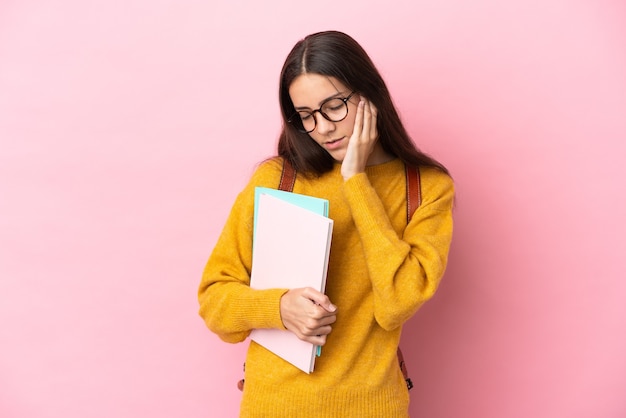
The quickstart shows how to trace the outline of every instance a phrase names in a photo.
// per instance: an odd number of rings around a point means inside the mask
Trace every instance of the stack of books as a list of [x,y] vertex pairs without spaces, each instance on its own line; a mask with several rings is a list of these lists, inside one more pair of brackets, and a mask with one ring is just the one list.
[[[323,293],[325,288],[333,226],[333,220],[328,217],[328,200],[269,188],[257,187],[255,192],[253,254],[250,287],[256,289],[311,287]],[[319,347],[301,340],[289,330],[269,329],[254,329],[250,335],[250,339],[307,373],[313,372],[316,357],[319,353]]]

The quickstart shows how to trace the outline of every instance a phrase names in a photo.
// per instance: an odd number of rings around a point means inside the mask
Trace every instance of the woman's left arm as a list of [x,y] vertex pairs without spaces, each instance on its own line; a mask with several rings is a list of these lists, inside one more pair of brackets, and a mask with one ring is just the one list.
[[450,177],[434,168],[421,169],[422,195],[422,203],[400,237],[394,229],[382,202],[365,173],[356,174],[344,183],[344,192],[350,206],[355,224],[359,232],[374,293],[374,316],[379,325],[386,330],[392,330],[401,325],[415,313],[421,305],[433,296],[446,269],[453,228],[452,210],[454,197],[454,186]]

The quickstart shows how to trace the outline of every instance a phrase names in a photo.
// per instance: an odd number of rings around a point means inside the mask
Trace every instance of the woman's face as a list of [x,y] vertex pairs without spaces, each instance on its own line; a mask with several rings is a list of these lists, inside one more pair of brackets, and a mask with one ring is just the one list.
[[[353,92],[335,78],[312,73],[305,73],[294,79],[289,88],[289,94],[296,110],[313,112],[321,107],[328,99],[335,98],[345,99]],[[360,98],[358,94],[354,94],[347,102],[348,110],[347,116],[342,120],[338,122],[329,121],[318,112],[312,113],[316,123],[315,129],[309,133],[310,137],[329,153],[336,161],[343,162],[347,149],[348,143],[353,131],[358,102]]]

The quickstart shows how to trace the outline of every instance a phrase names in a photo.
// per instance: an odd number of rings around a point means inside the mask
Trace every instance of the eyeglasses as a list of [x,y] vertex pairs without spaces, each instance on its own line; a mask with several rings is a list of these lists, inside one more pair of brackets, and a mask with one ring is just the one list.
[[304,133],[309,133],[315,130],[317,122],[315,115],[316,112],[320,113],[326,120],[333,122],[339,122],[346,118],[348,114],[348,101],[356,92],[353,91],[350,95],[345,98],[331,98],[324,101],[318,109],[311,111],[306,111],[304,110],[298,111],[287,120],[298,130]]

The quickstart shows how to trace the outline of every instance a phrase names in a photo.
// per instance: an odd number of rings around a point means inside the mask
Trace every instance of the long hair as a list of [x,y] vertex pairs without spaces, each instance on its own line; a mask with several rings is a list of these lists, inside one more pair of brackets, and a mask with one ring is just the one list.
[[335,160],[307,134],[299,131],[287,120],[296,112],[289,93],[290,84],[301,74],[312,73],[336,78],[346,86],[364,96],[374,104],[378,111],[377,128],[379,135],[378,140],[386,152],[400,159],[406,164],[416,166],[431,166],[449,174],[448,170],[439,162],[419,150],[414,144],[403,125],[393,103],[385,82],[364,49],[351,37],[339,31],[328,31],[312,34],[299,41],[287,56],[280,75],[279,96],[283,125],[278,144],[278,155],[289,161],[295,169],[306,174],[315,174],[320,175],[333,169]]

